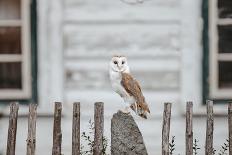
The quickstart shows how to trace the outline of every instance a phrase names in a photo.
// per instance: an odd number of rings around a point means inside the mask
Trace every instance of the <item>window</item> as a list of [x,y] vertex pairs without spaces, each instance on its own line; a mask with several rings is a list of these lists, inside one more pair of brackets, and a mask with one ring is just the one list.
[[208,77],[209,89],[209,98],[218,100],[231,99],[232,97],[232,0],[208,0],[209,10],[209,63],[209,73]]
[[33,84],[33,71],[31,65],[34,64],[32,57],[31,48],[31,39],[33,40],[33,36],[31,37],[31,29],[30,18],[30,8],[31,10],[30,0],[0,0],[0,100],[22,100],[31,99],[33,96],[33,90],[32,92]]

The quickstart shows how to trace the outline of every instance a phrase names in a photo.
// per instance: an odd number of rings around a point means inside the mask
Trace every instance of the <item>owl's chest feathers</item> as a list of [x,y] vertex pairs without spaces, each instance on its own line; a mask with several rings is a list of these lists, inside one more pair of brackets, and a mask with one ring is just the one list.
[[122,85],[122,83],[121,85],[122,77],[121,73],[112,71],[110,71],[110,77],[111,83],[113,90],[117,93],[123,98],[125,102],[131,104],[135,102],[135,100],[133,96],[130,96]]
[[110,75],[111,83],[113,90],[121,95],[123,94],[121,93],[125,90],[124,89],[121,84],[122,77],[121,73],[112,71],[111,70]]

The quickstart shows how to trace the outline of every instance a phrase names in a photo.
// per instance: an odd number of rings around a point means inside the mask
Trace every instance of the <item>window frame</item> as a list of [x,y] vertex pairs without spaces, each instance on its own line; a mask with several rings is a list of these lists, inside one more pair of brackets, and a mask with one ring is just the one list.
[[[12,25],[16,24],[14,25],[20,24],[22,29],[22,50],[27,54],[20,54],[21,56],[17,56],[13,55],[11,59],[26,59],[29,61],[22,61],[22,66],[23,64],[22,71],[24,76],[22,82],[23,86],[24,89],[17,90],[9,89],[0,90],[0,103],[4,104],[16,100],[20,103],[24,104],[31,103],[37,103],[38,99],[37,94],[37,44],[37,9],[36,0],[21,0],[21,9],[22,7],[21,14],[21,20],[25,22],[9,21],[13,24]],[[28,9],[23,9],[23,8],[27,8]],[[5,24],[9,24],[7,23],[5,22]],[[29,81],[28,83],[26,82]]]
[[216,104],[217,103],[225,103],[231,100],[232,88],[230,89],[219,89],[218,82],[218,62],[222,60],[226,61],[228,55],[226,54],[218,54],[218,33],[217,26],[220,25],[227,25],[229,20],[225,19],[219,19],[218,17],[218,13],[217,0],[203,0],[202,11],[202,16],[204,21],[203,28],[203,37],[202,35],[203,41],[202,39],[203,45],[203,98],[203,103],[205,103],[204,101],[208,99],[214,100]]

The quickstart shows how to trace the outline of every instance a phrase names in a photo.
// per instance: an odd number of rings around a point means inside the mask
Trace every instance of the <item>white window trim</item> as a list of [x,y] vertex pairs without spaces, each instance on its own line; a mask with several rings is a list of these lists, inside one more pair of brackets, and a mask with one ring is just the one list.
[[[196,1],[182,1],[182,6],[181,10],[184,17],[180,19],[182,20],[181,30],[183,36],[188,36],[183,39],[182,45],[181,70],[181,74],[180,89],[181,93],[180,100],[180,112],[184,115],[186,112],[186,101],[193,101],[193,115],[206,115],[206,105],[202,101],[202,64],[203,50],[201,42],[199,41],[202,37],[203,23],[201,13],[200,15],[201,10],[202,0],[198,0]],[[214,114],[223,115],[227,114],[227,104],[214,104]],[[207,0],[210,2],[211,0]],[[209,7],[210,10],[210,4]]]
[[[63,13],[63,0],[37,0],[37,17],[38,28],[37,32],[38,36],[38,68],[38,105],[37,112],[38,116],[53,116],[54,111],[54,102],[58,101],[63,103],[63,109],[64,113],[68,113],[71,111],[66,111],[67,103],[63,101],[65,101],[64,91],[64,87],[63,50],[63,34],[61,33],[62,27],[63,17],[62,19]],[[28,106],[26,105],[20,107],[19,115],[28,115]],[[9,106],[2,106],[0,109],[0,113],[6,116],[9,115],[8,110]],[[53,17],[56,16],[56,18]]]
[[209,92],[209,96],[214,99],[226,99],[231,98],[232,90],[232,89],[226,89],[220,88],[219,90],[218,83],[218,71],[219,73],[218,66],[218,60],[228,61],[232,61],[232,54],[225,53],[221,54],[218,53],[219,48],[218,45],[218,31],[217,26],[220,25],[227,25],[232,23],[232,20],[230,19],[219,19],[217,13],[218,15],[218,9],[217,4],[218,0],[209,0],[209,52],[209,84],[210,82],[209,88],[210,86]]
[[31,83],[31,55],[30,48],[31,50],[30,43],[30,0],[22,0],[21,3],[21,19],[19,20],[1,20],[0,22],[0,26],[20,26],[21,28],[21,41],[22,52],[19,56],[19,54],[11,54],[13,55],[8,54],[0,55],[0,61],[3,62],[22,62],[22,89],[0,89],[0,99],[26,99],[31,98],[31,93],[32,95],[31,88],[32,88]]

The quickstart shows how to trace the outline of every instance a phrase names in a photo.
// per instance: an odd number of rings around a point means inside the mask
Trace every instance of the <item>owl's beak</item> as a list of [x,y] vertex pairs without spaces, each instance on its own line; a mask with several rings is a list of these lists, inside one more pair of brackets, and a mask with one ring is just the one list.
[[118,66],[119,70],[121,71],[122,70],[122,66]]
[[117,64],[118,69],[121,70],[122,68],[122,66],[120,66]]

